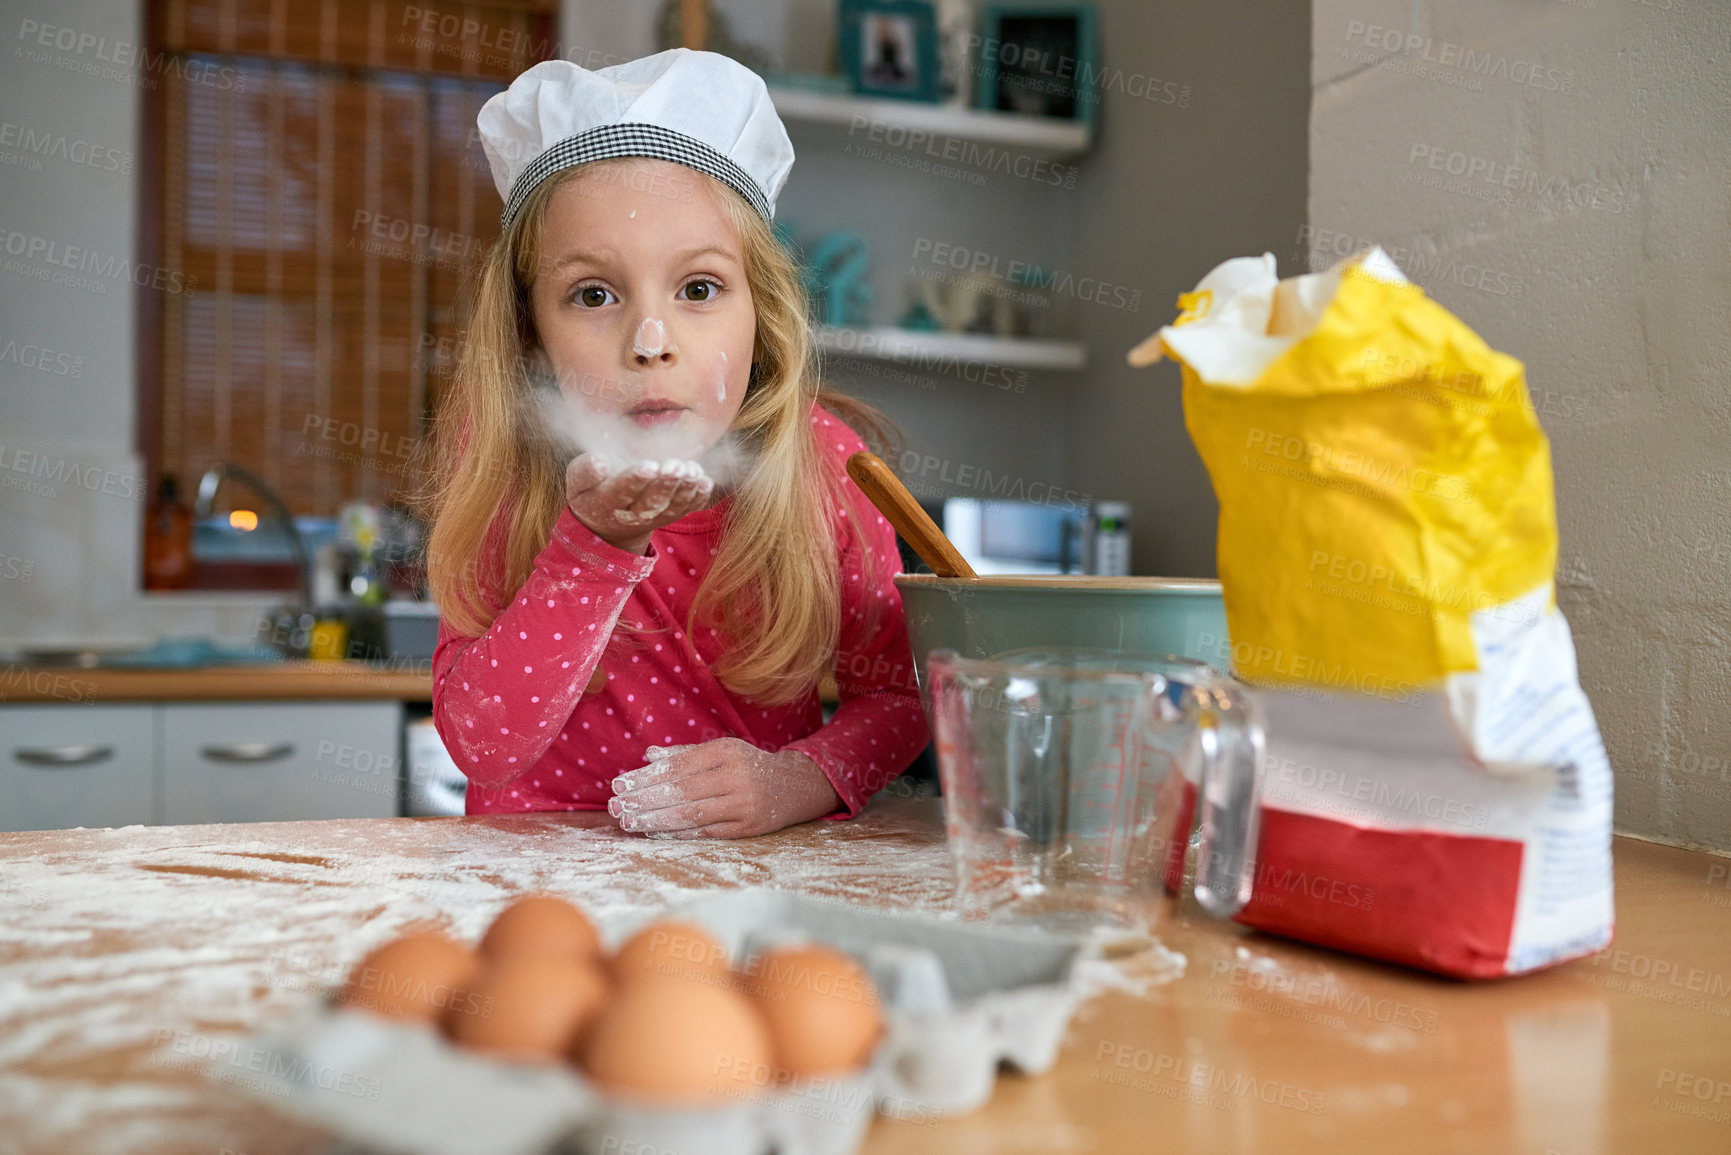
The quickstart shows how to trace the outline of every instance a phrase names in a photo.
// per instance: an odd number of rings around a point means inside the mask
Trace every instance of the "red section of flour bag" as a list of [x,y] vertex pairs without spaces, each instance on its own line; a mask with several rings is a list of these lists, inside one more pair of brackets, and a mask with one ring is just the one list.
[[1517,841],[1428,831],[1372,828],[1264,807],[1253,897],[1235,921],[1258,929],[1338,949],[1462,977],[1494,977],[1506,972],[1524,846]]

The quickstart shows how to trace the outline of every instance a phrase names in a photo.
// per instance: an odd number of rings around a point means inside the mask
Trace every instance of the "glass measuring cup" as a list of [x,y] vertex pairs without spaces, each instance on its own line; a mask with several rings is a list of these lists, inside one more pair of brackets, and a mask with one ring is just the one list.
[[1236,913],[1250,897],[1258,825],[1257,784],[1264,743],[1260,714],[1243,691],[1205,663],[1182,658],[1127,655],[1043,646],[976,660],[942,649],[929,656],[931,702],[947,828],[963,914],[1035,921],[1057,931],[1082,931],[1102,923],[1140,931],[1153,927],[1166,874],[1181,872],[1191,828],[1186,782],[1193,782],[1200,812],[1195,894],[1203,908],[1222,918]]

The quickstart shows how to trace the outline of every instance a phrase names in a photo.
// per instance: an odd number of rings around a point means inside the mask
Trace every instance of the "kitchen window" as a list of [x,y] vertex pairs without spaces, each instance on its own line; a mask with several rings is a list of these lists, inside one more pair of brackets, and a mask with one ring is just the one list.
[[[262,476],[313,537],[350,500],[390,506],[416,484],[416,449],[454,359],[465,280],[497,235],[499,202],[474,126],[479,107],[523,69],[556,54],[553,0],[496,0],[483,4],[414,5],[388,0],[152,0],[146,12],[152,83],[146,98],[142,259],[178,274],[167,290],[141,292],[140,448],[153,481],[173,473],[189,506],[202,473],[222,461]],[[205,588],[290,588],[299,580],[293,563],[263,540],[281,531],[261,523],[254,535],[210,517],[196,530],[194,586]],[[261,507],[253,496],[224,487],[214,508]]]

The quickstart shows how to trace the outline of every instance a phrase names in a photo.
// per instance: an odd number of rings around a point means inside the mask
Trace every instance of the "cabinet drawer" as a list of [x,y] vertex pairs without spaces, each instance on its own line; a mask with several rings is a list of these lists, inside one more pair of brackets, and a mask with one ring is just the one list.
[[162,707],[164,822],[171,824],[397,816],[401,759],[401,703],[391,702],[299,702],[283,703],[168,704]]
[[0,829],[12,831],[149,824],[157,819],[157,711],[149,705],[66,705],[10,705],[0,708]]

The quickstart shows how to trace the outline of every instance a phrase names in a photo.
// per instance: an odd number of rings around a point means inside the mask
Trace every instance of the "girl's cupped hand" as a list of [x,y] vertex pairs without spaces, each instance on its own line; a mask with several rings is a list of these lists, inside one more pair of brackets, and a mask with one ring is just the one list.
[[715,485],[696,461],[639,462],[621,466],[595,453],[584,453],[570,461],[566,475],[566,499],[572,513],[602,539],[619,548],[639,554],[646,553],[652,531],[672,523],[709,503]]
[[693,745],[648,748],[649,765],[615,778],[608,809],[624,830],[676,838],[737,838],[767,833],[834,812],[841,804],[838,796],[817,764],[808,756],[793,750],[770,753],[730,736]]

